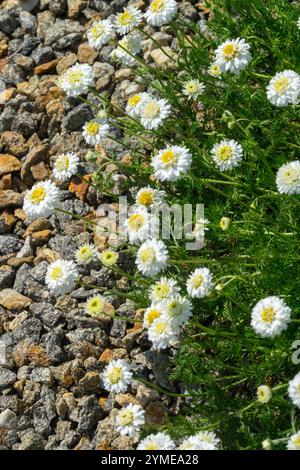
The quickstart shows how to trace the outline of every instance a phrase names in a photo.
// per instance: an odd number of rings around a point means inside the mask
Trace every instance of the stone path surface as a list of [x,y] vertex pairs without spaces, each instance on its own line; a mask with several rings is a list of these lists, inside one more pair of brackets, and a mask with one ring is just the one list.
[[[89,47],[86,38],[87,26],[93,17],[109,18],[129,3],[144,10],[149,2],[120,0],[4,0],[0,8],[0,449],[130,449],[135,447],[137,439],[121,436],[114,429],[114,418],[119,408],[127,403],[139,403],[145,408],[147,424],[162,425],[170,415],[178,413],[178,401],[167,397],[136,381],[127,394],[108,394],[101,386],[100,373],[112,358],[128,358],[138,376],[162,387],[173,388],[166,378],[169,356],[152,350],[146,334],[139,323],[129,323],[104,317],[96,320],[86,315],[84,309],[86,299],[97,291],[80,287],[70,294],[57,299],[46,289],[44,281],[48,264],[58,258],[73,259],[76,248],[85,242],[93,242],[102,250],[107,240],[94,234],[82,222],[62,213],[49,218],[29,221],[22,209],[24,192],[36,182],[47,179],[51,174],[54,156],[69,151],[76,152],[81,159],[80,173],[83,177],[94,172],[98,164],[86,160],[85,155],[91,148],[84,142],[81,132],[83,124],[94,116],[89,106],[76,99],[67,100],[56,83],[57,76],[78,61],[92,65],[96,74],[98,91],[108,93],[113,103],[123,106],[130,95],[142,88],[133,82],[132,69],[114,64],[109,57],[113,46],[104,46],[99,54]],[[115,202],[74,177],[71,182],[61,184],[62,209],[106,223],[95,214],[99,204]],[[95,266],[80,267],[84,281],[108,289],[117,283],[120,289],[126,289],[128,281]],[[133,319],[142,317],[128,299],[110,297],[117,315]],[[110,177],[113,183],[111,191],[115,196],[122,194],[126,177],[118,172],[113,164],[104,167],[103,178]],[[148,40],[144,40],[144,59],[160,67],[167,58]],[[172,48],[174,39],[167,26],[158,31],[150,30],[159,44]],[[188,19],[200,20],[200,10],[195,7],[196,1],[180,2],[180,10]],[[120,160],[129,157],[122,146],[107,140],[103,146],[107,152],[115,150]],[[130,259],[123,258],[120,263],[125,270],[133,269]]]

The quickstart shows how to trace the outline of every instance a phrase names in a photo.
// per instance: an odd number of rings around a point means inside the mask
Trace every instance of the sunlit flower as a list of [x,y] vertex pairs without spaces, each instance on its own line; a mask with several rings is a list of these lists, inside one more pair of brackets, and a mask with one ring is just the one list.
[[150,326],[148,330],[148,336],[153,345],[153,348],[157,350],[164,349],[171,345],[177,340],[177,336],[179,332],[178,328],[176,328],[171,319],[171,318],[165,315],[161,315],[161,316],[153,321]]
[[229,227],[231,223],[231,219],[227,217],[222,217],[220,221],[220,228],[224,231],[226,231]]
[[163,305],[166,316],[170,318],[174,327],[178,327],[186,323],[190,318],[192,314],[192,305],[190,301],[186,298],[179,295],[175,295],[163,301]]
[[291,309],[287,306],[283,300],[275,296],[270,296],[259,301],[252,310],[251,319],[251,325],[256,333],[263,337],[270,337],[272,338],[278,335],[287,328],[291,315]]
[[190,99],[197,99],[203,92],[205,88],[204,84],[198,80],[194,79],[186,81],[183,85],[183,94],[187,96]]
[[130,97],[127,102],[126,109],[126,113],[130,116],[134,118],[136,118],[140,117],[140,112],[141,108],[145,101],[153,97],[148,93],[142,92],[143,93],[138,93]]
[[122,38],[118,43],[117,48],[113,52],[113,58],[120,61],[125,65],[135,65],[136,61],[134,57],[141,51],[142,47],[141,39],[138,35],[130,34]]
[[67,152],[69,153],[59,155],[56,159],[54,164],[53,173],[54,178],[60,181],[66,181],[77,172],[79,160],[78,156],[72,152]]
[[136,204],[142,206],[146,207],[147,209],[151,208],[155,206],[158,206],[164,203],[165,192],[160,190],[154,189],[148,186],[142,188],[137,192],[136,199]]
[[60,259],[53,262],[48,266],[45,279],[45,282],[50,291],[57,296],[64,295],[72,290],[75,284],[78,274],[75,263],[72,261],[60,260]]
[[32,219],[45,218],[51,215],[58,206],[60,201],[60,195],[59,190],[54,183],[49,180],[36,183],[31,189],[25,193],[23,209],[27,216]]
[[99,120],[95,118],[84,125],[82,134],[86,142],[90,145],[94,145],[98,144],[108,135],[110,128],[111,127],[107,124],[102,124]]
[[276,106],[281,107],[286,106],[289,104],[296,104],[299,102],[300,94],[300,75],[292,70],[285,70],[285,71],[276,73],[276,74],[270,81],[267,87],[267,97],[270,102]]
[[146,240],[151,237],[152,230],[154,229],[153,225],[153,219],[152,215],[148,212],[146,208],[142,206],[138,206],[131,209],[130,214],[125,223],[125,225],[128,235],[130,243],[135,243],[140,242]]
[[148,308],[146,310],[144,314],[143,320],[143,324],[144,328],[148,329],[155,320],[161,316],[164,312],[164,308],[162,304],[160,303],[154,303]]
[[176,16],[178,8],[176,0],[152,0],[148,9],[145,14],[145,17],[148,23],[153,26],[161,26],[169,23]]
[[141,441],[140,442],[137,448],[137,450],[146,450],[150,451],[155,450],[170,450],[175,449],[175,444],[171,439],[167,433],[163,432],[160,432],[156,434],[151,434],[149,435]]
[[123,12],[116,15],[115,23],[117,31],[122,35],[130,32],[142,22],[142,13],[138,8],[131,6],[126,7],[128,8],[124,8]]
[[116,418],[116,422],[117,430],[121,435],[127,435],[131,437],[135,436],[139,431],[141,427],[145,422],[144,416],[145,412],[140,405],[132,404],[130,404],[122,408],[119,412]]
[[192,273],[190,275],[187,281],[187,291],[190,296],[194,298],[202,298],[208,295],[212,289],[213,285],[212,279],[212,275],[211,271],[207,268],[198,268]]
[[78,263],[81,264],[85,264],[96,260],[99,256],[97,249],[94,245],[87,243],[81,245],[78,249],[75,254],[75,258]]
[[112,250],[108,249],[103,251],[100,254],[100,259],[103,265],[107,267],[113,266],[113,265],[117,263],[119,257],[118,253]]
[[262,385],[257,388],[257,397],[258,401],[265,404],[269,402],[271,400],[272,396],[272,392],[269,386],[263,385]]
[[[298,432],[292,435],[289,439],[287,445],[287,449],[290,450],[300,450],[300,431],[298,431]],[[299,27],[300,29],[300,26]]]
[[162,123],[169,115],[171,111],[171,106],[166,100],[162,99],[158,99],[150,97],[143,101],[140,111],[140,117],[141,123],[145,129],[157,129]]
[[152,158],[151,164],[154,170],[154,175],[158,180],[163,181],[175,181],[182,175],[188,172],[189,169],[192,162],[192,157],[188,149],[184,147],[174,146],[168,146],[168,147],[160,151],[157,155]]
[[288,390],[288,394],[294,405],[300,408],[300,373],[299,371],[291,381],[289,381]]
[[234,40],[227,40],[220,45],[215,51],[216,57],[215,63],[219,66],[221,71],[224,72],[230,71],[234,73],[238,73],[246,67],[252,58],[250,52],[250,45],[243,39],[238,38]]
[[161,277],[159,281],[156,282],[151,286],[149,294],[149,298],[154,302],[160,302],[167,299],[168,298],[179,293],[180,289],[178,285],[176,280],[171,278]]
[[243,150],[240,144],[234,140],[229,140],[225,139],[220,142],[214,145],[211,152],[213,160],[220,169],[222,171],[230,170],[235,167],[238,166],[242,159],[243,155]]
[[132,373],[130,369],[130,365],[126,361],[121,359],[112,360],[105,368],[101,375],[105,389],[110,392],[121,393],[126,391],[128,387],[132,380]]
[[94,73],[93,69],[90,65],[86,64],[80,64],[78,63],[71,67],[59,77],[58,81],[58,85],[65,91],[68,96],[72,96],[74,97],[88,92],[88,88],[94,85]]
[[98,294],[94,296],[93,296],[88,299],[86,303],[85,310],[88,315],[96,317],[102,314],[105,306],[105,299],[102,295]]
[[279,169],[276,176],[276,182],[277,188],[279,193],[284,194],[300,194],[300,161],[296,160],[283,165]]
[[136,260],[137,269],[142,272],[146,276],[153,277],[167,267],[168,253],[165,245],[163,241],[154,239],[145,241],[138,250]]
[[214,432],[202,431],[198,433],[183,440],[178,448],[180,450],[218,450],[218,448],[220,441],[217,437]]
[[87,31],[87,37],[89,45],[93,48],[98,49],[107,44],[111,38],[114,32],[114,27],[111,21],[105,19],[93,22],[91,27]]

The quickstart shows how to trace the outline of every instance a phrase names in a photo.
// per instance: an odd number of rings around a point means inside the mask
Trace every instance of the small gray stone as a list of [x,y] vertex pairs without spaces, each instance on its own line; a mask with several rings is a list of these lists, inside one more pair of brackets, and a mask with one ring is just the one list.
[[8,267],[4,269],[0,269],[0,290],[12,287],[14,280],[15,274],[13,269],[9,267]]
[[46,442],[44,438],[39,434],[37,433],[32,429],[28,431],[21,437],[21,445],[19,446],[19,450],[42,450],[45,448]]
[[17,375],[13,372],[6,368],[2,366],[0,366],[0,389],[2,389],[8,387],[14,383],[17,379]]
[[51,428],[49,420],[48,420],[46,412],[44,407],[42,405],[41,407],[35,408],[33,412],[33,418],[34,428],[36,432],[44,436],[45,437],[49,436],[51,433]]
[[32,52],[31,57],[34,61],[36,65],[38,65],[51,61],[53,58],[53,51],[51,47],[49,46],[45,46],[47,47],[41,47],[36,49]]
[[22,28],[25,32],[35,34],[37,26],[37,24],[35,16],[30,13],[26,11],[21,11],[19,16],[19,20]]
[[92,112],[90,108],[87,104],[80,104],[74,108],[67,114],[63,120],[63,126],[70,131],[76,131],[81,129],[85,123],[93,118],[93,116]]
[[9,409],[5,409],[0,415],[0,428],[8,429],[9,430],[13,430],[17,428],[17,417],[15,413]]
[[50,385],[53,381],[53,377],[51,372],[49,368],[43,367],[36,367],[32,372],[30,378],[35,382],[42,383]]
[[35,303],[31,304],[30,309],[31,312],[42,320],[44,326],[49,327],[47,328],[52,328],[58,324],[62,318],[62,315],[60,311],[54,308],[52,304],[45,302],[37,302],[39,303]]
[[78,432],[85,434],[89,433],[94,428],[95,428],[98,422],[103,416],[103,411],[99,406],[97,398],[94,395],[89,397],[84,397],[79,401],[79,405],[81,409],[79,417]]
[[12,130],[13,130],[20,133],[25,137],[30,137],[37,129],[37,116],[34,114],[26,111],[22,112],[24,113],[18,114],[13,123]]
[[1,11],[0,9],[0,30],[4,33],[9,34],[13,33],[18,26],[19,26],[19,22],[16,17],[14,13],[16,13],[14,11],[6,9],[2,9]]
[[68,35],[74,34],[78,34],[82,36],[84,29],[78,22],[67,19],[65,20],[57,19],[53,26],[46,31],[44,44],[47,46],[55,45],[56,42]]
[[0,255],[6,255],[17,252],[22,248],[23,244],[23,243],[16,235],[12,235],[8,234],[10,235],[0,235]]
[[1,115],[0,116],[0,131],[5,131],[10,130],[13,122],[16,116],[16,113],[12,107],[8,106],[3,110],[3,111]]

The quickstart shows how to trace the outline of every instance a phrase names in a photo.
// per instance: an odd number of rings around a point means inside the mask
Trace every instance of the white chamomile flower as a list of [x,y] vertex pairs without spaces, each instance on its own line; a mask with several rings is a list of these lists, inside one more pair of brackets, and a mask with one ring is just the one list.
[[213,77],[220,78],[222,72],[219,65],[217,63],[213,62],[208,69],[208,74],[212,76]]
[[72,152],[67,152],[69,153],[59,155],[56,159],[54,164],[53,173],[54,178],[60,181],[66,181],[77,172],[79,160],[78,156]]
[[75,97],[82,94],[86,94],[88,92],[88,88],[94,85],[94,73],[93,69],[90,65],[86,64],[80,64],[78,63],[71,67],[59,77],[58,81],[58,85],[65,91],[68,96]]
[[154,189],[148,186],[149,187],[144,187],[140,189],[137,193],[136,198],[136,204],[140,206],[146,207],[147,209],[151,208],[155,206],[158,206],[164,203],[165,191],[161,191],[156,189]]
[[148,9],[145,14],[145,18],[150,25],[159,27],[168,24],[176,16],[178,9],[177,2],[174,0],[152,0]]
[[153,223],[153,218],[146,208],[142,206],[136,206],[138,207],[133,207],[131,211],[129,216],[125,222],[126,231],[127,231],[130,243],[135,243],[140,242],[146,240],[151,237],[151,233],[154,228]]
[[137,269],[141,272],[146,276],[153,277],[166,268],[168,259],[168,253],[165,245],[163,241],[154,239],[145,241],[140,247],[137,253],[136,261]]
[[140,36],[132,34],[123,37],[118,43],[117,48],[113,52],[113,58],[120,61],[125,65],[135,65],[136,61],[134,57],[140,52],[142,48],[142,44]]
[[140,110],[140,117],[141,123],[144,128],[149,130],[153,129],[156,130],[169,115],[171,110],[171,106],[166,100],[162,99],[158,99],[151,97],[144,100]]
[[229,140],[225,139],[220,142],[214,145],[211,152],[213,160],[222,172],[223,171],[230,170],[235,167],[238,166],[242,159],[243,155],[243,150],[240,144],[234,140]]
[[45,279],[45,282],[48,288],[57,296],[64,295],[72,290],[75,284],[78,274],[75,263],[72,261],[60,260],[60,259],[53,262],[48,266]]
[[264,404],[268,403],[271,400],[272,396],[272,392],[269,386],[263,385],[262,385],[257,388],[257,397],[258,401]]
[[60,201],[60,194],[59,190],[54,183],[49,180],[36,183],[31,189],[25,193],[23,209],[27,216],[32,219],[45,218],[51,215],[58,206]]
[[292,435],[289,439],[287,445],[287,450],[300,450],[300,431],[298,431],[298,432]]
[[194,79],[186,81],[183,85],[183,94],[189,98],[190,99],[197,99],[203,92],[205,88],[204,84],[198,80]]
[[238,38],[234,40],[227,40],[220,45],[215,51],[216,57],[215,63],[219,66],[221,71],[224,72],[230,71],[234,73],[238,73],[246,67],[252,58],[250,52],[250,45],[243,39]]
[[121,35],[129,33],[131,31],[142,22],[142,12],[138,9],[137,8],[132,6],[128,6],[128,7],[124,9],[122,13],[118,13],[116,17],[115,23],[117,31]]
[[131,404],[130,404],[122,408],[119,412],[116,418],[116,422],[117,430],[121,435],[127,435],[131,437],[135,436],[139,431],[141,427],[145,422],[145,416],[144,418],[145,413],[141,406],[136,404]]
[[251,325],[257,334],[263,337],[269,337],[273,338],[286,329],[291,319],[291,309],[287,306],[283,300],[275,296],[270,296],[259,301],[252,310],[251,319]]
[[267,87],[267,97],[270,102],[274,105],[280,107],[286,106],[290,104],[296,104],[299,102],[300,94],[300,75],[292,70],[285,70],[285,71],[277,73],[270,81]]
[[162,304],[160,303],[154,303],[149,307],[147,308],[144,314],[143,320],[143,324],[144,328],[149,329],[152,323],[164,313],[164,308]]
[[193,298],[202,298],[208,295],[212,289],[213,285],[212,279],[212,275],[211,271],[207,268],[198,268],[192,273],[190,275],[187,281],[187,291],[189,295]]
[[180,289],[178,285],[176,280],[171,278],[161,277],[159,281],[155,282],[156,283],[152,285],[150,289],[149,296],[150,300],[154,302],[160,302],[167,299],[168,298],[179,293]]
[[227,217],[222,217],[219,224],[221,229],[224,231],[225,231],[230,227],[231,223],[231,219]]
[[151,98],[151,95],[145,92],[141,92],[143,93],[138,93],[130,97],[127,102],[126,109],[126,113],[130,116],[134,118],[138,118],[140,115],[140,111],[142,106],[145,101]]
[[97,119],[95,118],[84,125],[82,134],[86,142],[90,145],[94,145],[98,144],[108,135],[110,128],[108,124],[102,123]]
[[195,442],[198,442],[198,446],[199,450],[218,450],[218,447],[220,443],[220,439],[218,438],[214,432],[208,431],[201,431],[192,437],[195,439]]
[[93,22],[91,26],[87,31],[87,36],[88,42],[91,47],[95,49],[99,49],[103,46],[107,44],[111,38],[114,32],[114,27],[111,21],[106,19]]
[[166,316],[171,319],[172,323],[176,328],[186,323],[190,318],[192,314],[192,305],[190,301],[186,298],[179,295],[175,295],[167,299],[163,303],[164,310]]
[[119,257],[118,253],[113,250],[108,249],[103,251],[100,254],[100,259],[103,265],[107,267],[109,267],[115,265],[117,262]]
[[288,394],[294,405],[300,408],[300,373],[299,371],[291,381],[289,381],[288,390]]
[[105,304],[105,299],[102,295],[98,294],[97,295],[90,297],[87,301],[85,306],[85,310],[88,315],[96,317],[102,314],[104,310]]
[[300,194],[300,161],[296,160],[283,165],[279,169],[276,176],[276,182],[277,188],[279,193],[284,194]]
[[192,157],[188,149],[184,147],[176,146],[170,146],[160,151],[157,155],[152,158],[151,164],[154,170],[154,175],[158,180],[163,181],[175,181],[182,175],[187,173],[189,169],[192,162]]
[[132,380],[132,373],[130,369],[130,365],[126,361],[121,359],[112,360],[105,368],[101,375],[105,389],[110,392],[121,393],[125,392]]
[[157,350],[164,349],[170,346],[177,340],[177,336],[179,332],[178,328],[176,328],[171,319],[171,318],[165,315],[161,315],[161,316],[153,321],[148,330],[148,336],[153,345],[153,348]]
[[166,432],[160,432],[156,434],[151,434],[149,435],[141,441],[140,442],[137,448],[137,450],[146,450],[150,451],[155,450],[170,450],[175,449],[175,444]]
[[94,245],[87,243],[80,245],[75,254],[75,258],[78,263],[80,264],[84,264],[97,260],[99,256],[97,249]]

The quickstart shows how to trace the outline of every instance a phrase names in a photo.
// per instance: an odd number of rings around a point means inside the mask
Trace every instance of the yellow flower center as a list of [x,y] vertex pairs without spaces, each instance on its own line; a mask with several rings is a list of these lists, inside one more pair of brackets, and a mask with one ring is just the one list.
[[128,218],[128,227],[132,230],[137,231],[143,226],[145,222],[145,217],[140,214],[134,214]]
[[101,256],[102,261],[104,265],[110,266],[116,263],[118,257],[117,253],[109,251],[107,252],[103,252]]
[[165,322],[159,322],[155,325],[155,329],[156,333],[160,334],[164,333],[164,330],[165,332],[167,326]]
[[228,160],[232,157],[233,153],[233,149],[227,145],[224,145],[222,148],[221,146],[217,152],[217,158],[222,161],[224,161]]
[[153,0],[151,3],[149,8],[152,13],[155,13],[161,10],[165,7],[165,0]]
[[289,85],[289,79],[286,77],[281,77],[274,83],[274,87],[277,93],[281,94],[285,92],[287,89]]
[[94,39],[96,39],[100,38],[103,34],[105,30],[104,26],[100,23],[90,29],[91,33]]
[[138,203],[147,207],[151,206],[152,203],[153,205],[153,192],[149,190],[144,190],[146,191],[141,192],[138,198]]
[[285,183],[289,184],[293,184],[294,183],[299,179],[300,179],[300,174],[297,170],[292,168],[288,168],[283,172],[282,177]]
[[153,119],[159,115],[160,111],[160,107],[158,103],[156,102],[149,102],[149,103],[145,105],[145,107],[143,111],[143,113],[146,119]]
[[100,314],[103,310],[104,305],[104,301],[102,299],[98,298],[94,298],[94,299],[89,300],[87,304],[87,309],[88,313],[93,314]]
[[293,444],[298,448],[300,449],[300,435],[298,436],[293,440]]
[[78,255],[80,259],[86,259],[84,260],[91,258],[93,254],[93,250],[88,246],[84,246],[80,248],[78,252]]
[[210,73],[215,76],[219,75],[220,74],[220,70],[219,66],[215,64],[216,65],[212,65],[210,68]]
[[166,284],[160,284],[156,286],[155,290],[155,294],[158,299],[161,300],[165,298],[169,295],[170,291],[170,287]]
[[133,421],[134,416],[133,415],[132,411],[128,410],[123,410],[122,412],[121,410],[119,417],[119,421],[122,426],[126,426],[131,424]]
[[120,380],[121,376],[121,368],[119,367],[115,367],[107,374],[108,376],[109,381],[113,384],[117,384]]
[[30,198],[32,203],[34,204],[38,204],[44,200],[46,196],[46,190],[42,187],[37,187],[31,191]]
[[57,266],[52,269],[50,274],[50,278],[55,281],[61,278],[63,273],[61,267]]
[[268,307],[262,311],[261,316],[262,320],[267,323],[271,323],[274,319],[276,314],[275,310],[271,307]]
[[172,150],[168,150],[162,154],[161,157],[161,162],[165,164],[166,165],[171,165],[176,162],[177,158],[175,152],[172,151]]
[[76,70],[74,71],[70,71],[68,76],[69,80],[70,83],[75,85],[81,82],[82,76],[82,72],[80,70]]
[[135,95],[128,99],[128,104],[130,107],[134,107],[137,106],[138,103],[140,103],[141,99],[140,95]]
[[153,249],[153,248],[148,247],[150,248],[146,248],[140,251],[140,258],[143,263],[147,263],[149,264],[155,260],[155,252]]
[[91,135],[96,135],[98,133],[100,125],[97,122],[93,121],[91,122],[89,122],[86,126],[86,132]]
[[193,288],[197,289],[198,288],[202,286],[203,282],[203,276],[200,274],[197,275],[192,278],[192,282],[191,283]]
[[56,162],[56,166],[57,170],[61,172],[62,171],[68,170],[69,166],[70,166],[70,162],[68,157],[67,156],[63,156],[59,158],[58,158]]
[[226,60],[229,60],[237,56],[238,52],[238,50],[235,44],[231,43],[227,44],[223,47],[223,53],[225,57]]
[[147,314],[147,322],[151,325],[155,319],[160,317],[161,313],[157,310],[155,309],[151,309]]
[[197,84],[192,82],[191,82],[186,85],[186,87],[187,91],[194,94],[195,93],[197,92],[198,88]]
[[146,450],[159,450],[156,444],[152,442],[148,443],[146,446]]
[[125,26],[129,25],[133,18],[133,15],[127,10],[124,11],[124,12],[119,15],[118,19],[121,26]]

